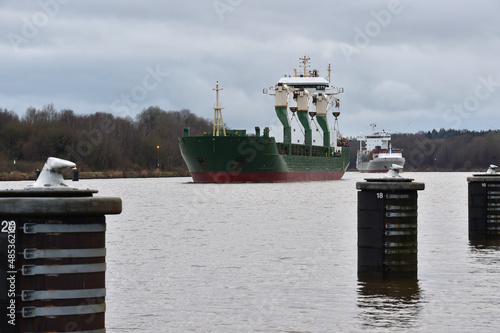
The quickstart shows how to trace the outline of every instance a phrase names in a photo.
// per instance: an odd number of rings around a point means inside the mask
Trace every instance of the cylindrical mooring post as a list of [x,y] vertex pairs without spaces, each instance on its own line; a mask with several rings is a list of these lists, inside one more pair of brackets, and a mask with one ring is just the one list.
[[491,165],[487,172],[482,174],[475,174],[471,177],[467,177],[468,185],[468,199],[469,217],[468,221],[469,231],[469,240],[500,240],[500,173],[495,172],[496,166]]
[[397,177],[394,178],[366,179],[366,182],[357,182],[355,186],[358,190],[358,277],[362,279],[379,278],[417,278],[417,190],[424,190],[424,184],[415,182],[411,179]]
[[44,170],[40,176],[46,187],[28,187],[23,190],[0,190],[0,317],[0,333],[39,332],[68,332],[81,331],[91,333],[105,333],[105,272],[106,268],[105,253],[105,214],[119,214],[121,210],[121,199],[109,197],[94,197],[95,190],[81,190],[69,187],[53,186],[43,175]]
[[79,173],[78,169],[74,168],[76,169],[73,169],[72,174],[72,180],[75,181],[79,181]]

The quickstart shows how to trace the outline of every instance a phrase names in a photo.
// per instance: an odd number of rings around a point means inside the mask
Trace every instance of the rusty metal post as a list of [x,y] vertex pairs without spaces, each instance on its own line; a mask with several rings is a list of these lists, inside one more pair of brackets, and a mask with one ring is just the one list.
[[0,316],[8,319],[0,321],[0,333],[37,332],[66,332],[81,331],[91,333],[105,333],[105,280],[106,262],[105,233],[106,227],[105,214],[120,214],[122,205],[120,198],[92,196],[98,191],[88,189],[84,190],[62,186],[52,186],[46,177],[44,187],[28,187],[23,190],[4,190],[0,192]]

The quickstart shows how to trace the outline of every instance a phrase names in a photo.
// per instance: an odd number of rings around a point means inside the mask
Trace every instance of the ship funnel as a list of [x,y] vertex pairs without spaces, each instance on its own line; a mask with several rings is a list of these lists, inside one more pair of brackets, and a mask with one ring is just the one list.
[[491,164],[486,172],[488,174],[495,174],[497,173],[496,170],[498,167],[499,166]]
[[399,173],[403,168],[401,165],[393,164],[392,165],[384,178],[401,178],[401,175],[400,177]]
[[64,182],[62,173],[63,169],[68,168],[75,168],[76,164],[72,162],[65,160],[53,157],[49,157],[46,162],[38,178],[34,184],[28,187],[52,187],[69,187]]

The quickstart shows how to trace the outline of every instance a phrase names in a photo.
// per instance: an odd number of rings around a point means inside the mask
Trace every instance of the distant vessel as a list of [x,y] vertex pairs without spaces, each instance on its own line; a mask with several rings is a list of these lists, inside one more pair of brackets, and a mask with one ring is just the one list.
[[[305,55],[301,60],[303,72],[281,78],[276,85],[263,91],[275,97],[275,111],[283,127],[283,142],[276,142],[275,138],[269,135],[270,128],[265,127],[262,134],[259,127],[255,127],[255,135],[247,135],[245,130],[225,130],[219,99],[220,87],[216,84],[216,105],[214,109],[214,126],[212,132],[201,136],[191,136],[189,128],[184,128],[184,136],[178,138],[182,156],[189,170],[194,182],[226,183],[231,182],[287,182],[337,180],[343,176],[349,164],[350,151],[346,139],[341,137],[338,128],[338,117],[341,113],[337,110],[331,113],[335,119],[333,132],[328,125],[328,111],[332,106],[339,109],[339,99],[333,96],[343,92],[343,89],[330,85],[330,80],[319,76],[317,70],[307,71],[309,58]],[[292,132],[291,119],[297,117],[304,132],[303,143],[292,143]],[[322,144],[313,146],[311,120],[317,122],[321,128],[323,136]],[[316,109],[309,111],[311,100]],[[289,108],[289,102],[294,104]],[[292,118],[288,117],[291,112]]]
[[375,132],[376,124],[371,124],[373,133],[370,135],[362,135],[357,138],[360,143],[360,148],[357,153],[356,168],[361,172],[371,173],[380,172],[387,172],[393,164],[403,167],[405,163],[405,159],[403,156],[403,151],[397,148],[393,148],[391,142],[391,135],[383,130],[379,132]]

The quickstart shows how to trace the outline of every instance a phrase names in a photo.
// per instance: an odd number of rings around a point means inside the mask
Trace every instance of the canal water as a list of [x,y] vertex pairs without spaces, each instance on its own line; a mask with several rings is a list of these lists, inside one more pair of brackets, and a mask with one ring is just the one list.
[[[193,184],[190,178],[84,180],[68,184],[81,188],[99,189],[97,196],[117,196],[123,199],[123,214],[107,216],[106,328],[108,332],[341,332],[496,332],[500,315],[500,246],[493,244],[471,244],[468,239],[467,177],[472,173],[408,173],[403,176],[425,183],[426,189],[418,192],[418,281],[371,283],[357,281],[357,197],[356,182],[379,175],[347,173],[341,181],[279,184]],[[25,187],[27,182],[1,183],[2,189]]]

